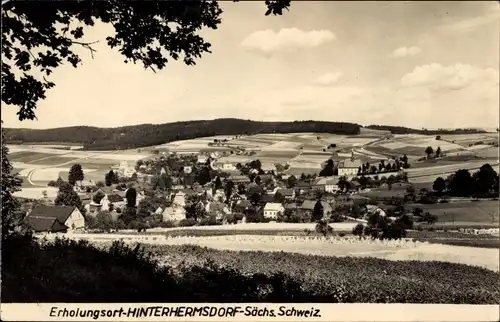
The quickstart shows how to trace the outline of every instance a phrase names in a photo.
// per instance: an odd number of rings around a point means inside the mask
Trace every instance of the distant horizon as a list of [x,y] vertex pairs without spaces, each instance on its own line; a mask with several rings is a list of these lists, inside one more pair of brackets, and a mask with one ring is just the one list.
[[489,132],[495,132],[498,127],[479,127],[475,126],[455,127],[433,127],[417,126],[411,127],[398,124],[377,124],[379,123],[362,124],[357,122],[336,120],[335,121],[331,120],[311,119],[305,120],[261,120],[244,118],[228,117],[217,117],[219,118],[205,119],[199,119],[183,120],[159,123],[143,123],[131,124],[116,126],[103,126],[83,125],[85,124],[78,125],[64,126],[41,128],[15,127],[5,126],[2,127],[6,129],[27,130],[47,130],[68,128],[77,127],[88,127],[104,129],[113,129],[127,127],[150,125],[161,125],[188,122],[199,122],[220,120],[225,119],[240,120],[254,122],[284,123],[293,122],[322,122],[345,123],[350,123],[359,125],[364,128],[371,126],[388,126],[409,128],[417,130],[425,129],[430,131],[441,130],[471,129],[482,130]]

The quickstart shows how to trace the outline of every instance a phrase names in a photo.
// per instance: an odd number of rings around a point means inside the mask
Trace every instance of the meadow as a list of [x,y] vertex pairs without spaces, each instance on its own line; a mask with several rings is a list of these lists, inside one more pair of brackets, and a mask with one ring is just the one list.
[[438,217],[438,222],[447,222],[451,223],[455,222],[459,225],[461,222],[476,223],[491,223],[499,225],[499,213],[500,213],[498,200],[483,200],[479,201],[472,201],[456,202],[432,204],[411,204],[407,205],[408,210],[418,207]]
[[[314,255],[334,257],[367,257],[385,259],[395,261],[438,261],[476,266],[499,272],[500,259],[498,249],[489,248],[465,247],[436,244],[423,243],[409,239],[393,240],[382,240],[360,239],[354,236],[338,237],[273,236],[267,235],[234,235],[194,237],[189,236],[171,237],[159,235],[129,235],[112,233],[114,234],[66,234],[65,237],[77,240],[85,240],[99,244],[120,240],[128,244],[137,243],[162,246],[193,245],[221,250],[296,253],[307,255]],[[58,234],[44,235],[50,240],[56,238]]]

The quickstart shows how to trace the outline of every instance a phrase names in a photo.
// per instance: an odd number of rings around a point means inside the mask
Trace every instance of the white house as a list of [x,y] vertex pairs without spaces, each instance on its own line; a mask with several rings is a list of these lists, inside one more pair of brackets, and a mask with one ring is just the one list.
[[100,203],[101,207],[100,209],[104,211],[106,211],[110,210],[110,207],[112,203],[114,209],[123,207],[126,203],[126,201],[124,198],[117,194],[107,194],[101,199]]
[[266,218],[275,219],[277,218],[279,214],[283,214],[285,209],[281,203],[266,203],[265,207],[264,208],[264,217]]
[[231,163],[223,163],[222,166],[222,170],[227,171],[236,171],[237,169],[235,164]]
[[57,232],[72,231],[84,229],[85,225],[85,219],[84,217],[77,207],[67,206],[37,206],[24,218],[24,222],[36,232]]
[[332,193],[334,193],[339,190],[338,181],[339,183],[339,177],[330,177],[325,180],[325,192]]
[[185,198],[185,193],[181,191],[180,191],[176,193],[173,200],[173,204],[180,207],[184,207],[186,205]]
[[363,164],[361,160],[352,158],[339,162],[338,172],[338,176],[356,176],[358,173],[359,169],[362,165]]
[[184,207],[181,207],[177,205],[173,204],[172,206],[166,207],[162,214],[163,220],[164,221],[178,221],[182,220],[186,218],[186,212]]
[[200,164],[205,164],[207,162],[208,158],[209,157],[203,154],[201,154],[197,156],[197,163]]

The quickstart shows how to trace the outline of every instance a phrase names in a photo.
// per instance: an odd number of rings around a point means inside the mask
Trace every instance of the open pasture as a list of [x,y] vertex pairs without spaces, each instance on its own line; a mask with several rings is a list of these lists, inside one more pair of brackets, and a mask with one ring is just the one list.
[[295,164],[289,167],[289,169],[285,171],[285,174],[290,175],[292,175],[298,178],[299,177],[303,174],[306,175],[312,175],[316,174],[317,175],[321,170],[321,166],[315,167],[314,168],[314,164]]
[[235,154],[223,157],[222,157],[216,161],[219,163],[232,163],[234,164],[241,163],[242,165],[247,163],[251,161],[256,158],[254,156],[242,155],[233,155]]
[[31,163],[35,163],[38,161],[42,161],[52,157],[57,157],[58,155],[51,153],[46,153],[32,152],[24,151],[21,155],[18,154],[14,154],[10,156],[9,157],[11,161],[16,162]]
[[[62,168],[52,167],[50,168],[34,169],[31,174],[30,179],[33,181],[43,181],[47,182],[51,180],[57,180],[61,171],[65,171],[69,170],[66,168]],[[68,177],[63,177],[64,180]],[[89,170],[86,171],[89,172]]]
[[73,161],[76,163],[80,159],[69,156],[52,156],[54,155],[40,159],[28,162],[27,163],[31,165],[50,166],[56,166],[66,164]]
[[301,145],[302,144],[297,142],[283,141],[279,141],[277,142],[261,148],[261,151],[287,151],[291,150],[293,151],[297,151]]
[[476,151],[475,150],[475,154],[479,157],[483,158],[498,159],[499,157],[499,148],[497,147],[489,147],[487,148]]
[[344,137],[340,143],[343,145],[349,145],[354,147],[357,146],[361,146],[366,144],[370,142],[375,140],[375,138],[359,137],[355,136],[352,136],[348,137]]
[[432,214],[438,216],[438,222],[461,222],[484,223],[494,223],[499,224],[499,202],[492,200],[486,200],[482,201],[472,201],[456,202],[432,204],[413,204],[406,206],[410,210],[417,207],[421,208],[425,211],[428,211]]
[[18,191],[13,194],[15,197],[29,199],[39,199],[43,198],[43,194],[44,190],[47,194],[47,198],[54,198],[57,196],[58,190],[57,188],[51,187],[28,187],[26,188],[22,188],[22,190]]
[[467,147],[471,145],[477,144],[478,142],[482,142],[486,144],[489,143],[498,143],[499,139],[498,137],[498,133],[480,133],[476,134],[472,134],[452,135],[442,135],[440,139]]

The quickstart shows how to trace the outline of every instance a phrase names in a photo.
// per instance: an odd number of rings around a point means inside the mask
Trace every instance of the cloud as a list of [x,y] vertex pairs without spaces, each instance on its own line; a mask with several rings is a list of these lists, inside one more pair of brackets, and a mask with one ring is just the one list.
[[395,50],[390,56],[391,57],[396,58],[409,57],[417,55],[423,51],[418,47],[414,46],[410,47],[402,47]]
[[492,68],[488,68],[484,69],[476,66],[464,64],[458,64],[447,66],[443,66],[435,63],[433,64],[418,66],[411,72],[405,75],[401,79],[401,85],[405,87],[425,87],[432,91],[443,91],[460,90],[469,86],[478,85],[488,87],[498,87],[499,81],[498,72]]
[[496,22],[496,23],[500,22],[500,4],[496,3],[492,4],[490,12],[487,14],[480,16],[464,19],[456,21],[440,26],[438,30],[449,33],[464,33],[468,32],[473,31],[479,28]]
[[295,28],[282,28],[280,31],[276,32],[270,29],[257,31],[249,35],[242,41],[240,45],[247,50],[268,54],[283,50],[307,48],[311,48],[323,45],[334,40],[335,38],[335,34],[328,30],[317,30],[305,31]]
[[325,86],[329,86],[334,84],[338,82],[342,75],[342,73],[340,72],[337,72],[333,73],[327,73],[315,79],[313,82],[316,85]]

